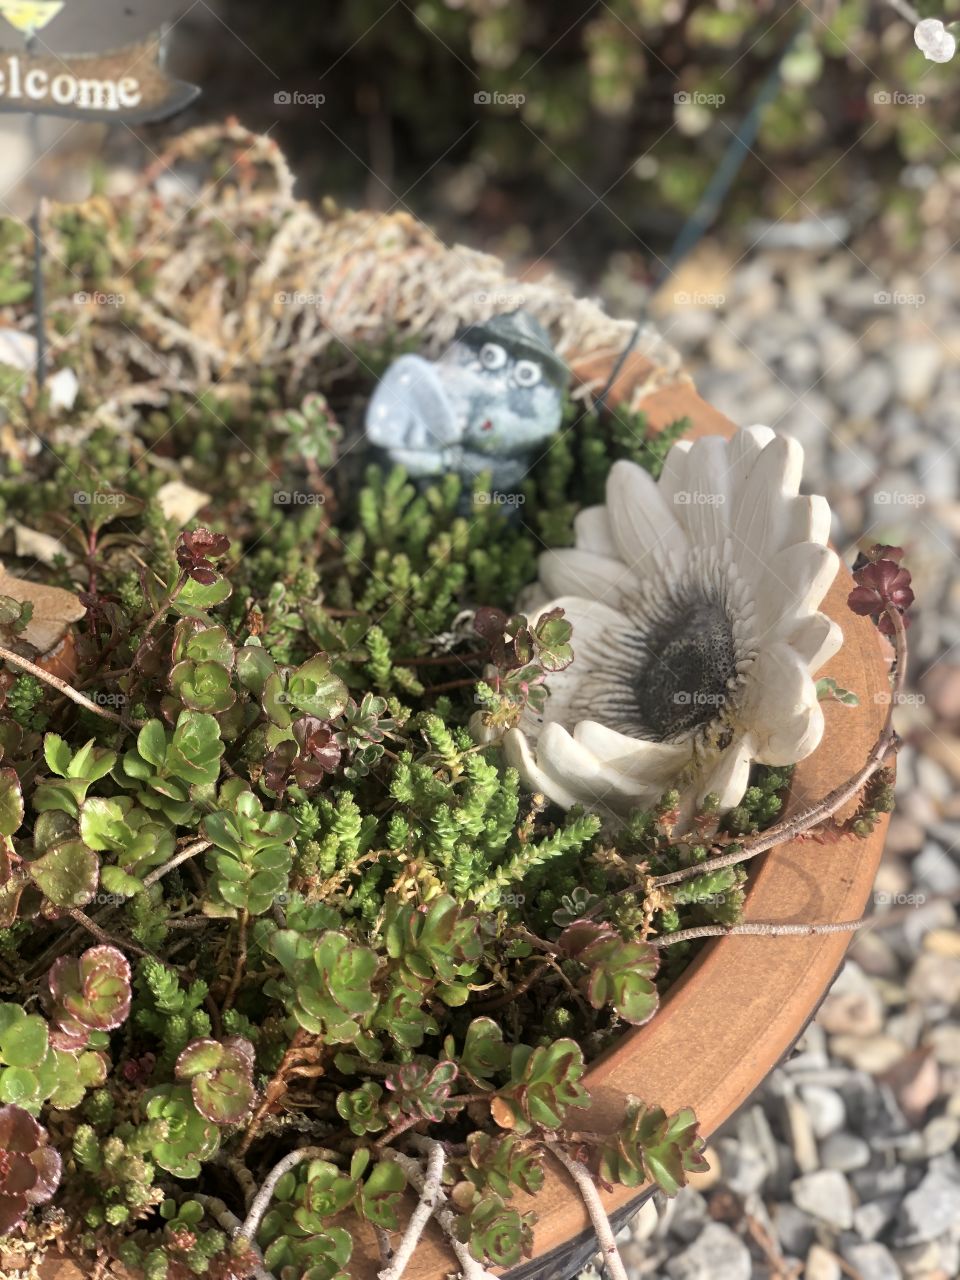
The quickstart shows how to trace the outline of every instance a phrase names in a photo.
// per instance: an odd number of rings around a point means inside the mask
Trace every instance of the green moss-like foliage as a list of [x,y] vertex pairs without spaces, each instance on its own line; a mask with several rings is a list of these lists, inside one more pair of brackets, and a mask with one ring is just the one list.
[[[350,1214],[393,1230],[405,1181],[399,1165],[370,1157],[373,1142],[390,1144],[416,1125],[464,1144],[451,1160],[459,1234],[481,1262],[510,1266],[529,1249],[531,1218],[510,1203],[514,1190],[538,1186],[543,1136],[576,1129],[588,1059],[628,1026],[648,1020],[689,946],[660,971],[649,933],[738,918],[745,875],[736,867],[687,881],[649,907],[637,880],[706,857],[705,847],[669,837],[672,796],[611,838],[593,814],[560,811],[524,793],[496,746],[479,746],[468,726],[478,711],[502,726],[546,697],[551,673],[570,662],[570,627],[557,612],[531,623],[507,613],[545,546],[571,543],[574,513],[598,499],[612,458],[630,457],[656,473],[683,422],[652,438],[641,415],[605,417],[570,406],[562,431],[534,469],[514,510],[461,490],[455,478],[421,488],[365,452],[324,400],[277,414],[273,396],[258,388],[244,415],[212,401],[146,419],[133,439],[95,431],[82,451],[69,447],[39,459],[35,476],[0,481],[0,502],[38,530],[58,533],[85,565],[87,616],[78,626],[75,684],[106,716],[79,707],[33,676],[17,676],[0,715],[0,836],[7,852],[0,915],[3,966],[22,975],[22,1004],[11,1004],[0,1091],[44,1118],[56,1107],[55,1139],[66,1158],[58,1198],[83,1247],[104,1249],[152,1277],[242,1274],[248,1262],[207,1209],[230,1169],[255,1183],[306,1134],[329,1154],[283,1179],[257,1242],[275,1264],[319,1276],[349,1274]],[[626,1180],[651,1175],[673,1190],[701,1160],[693,1122],[635,1105],[620,1148],[597,1141],[593,1165]],[[160,440],[195,457],[189,481],[211,494],[204,527],[179,532],[154,500],[162,474],[146,466],[140,450]],[[730,835],[752,831],[775,816],[786,777],[765,773],[728,821]],[[5,643],[18,645],[16,610],[6,624]],[[71,585],[55,565],[48,580]]]

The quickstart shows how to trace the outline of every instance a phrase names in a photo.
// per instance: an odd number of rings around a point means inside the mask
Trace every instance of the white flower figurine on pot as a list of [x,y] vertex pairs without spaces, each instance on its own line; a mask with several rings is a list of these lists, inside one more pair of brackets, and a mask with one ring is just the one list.
[[729,442],[715,436],[676,444],[669,453],[659,483],[637,464],[617,461],[608,476],[605,505],[582,510],[576,520],[576,547],[542,554],[539,580],[550,599],[543,610],[561,607],[573,627],[574,662],[548,679],[549,696],[542,714],[526,710],[519,725],[505,735],[504,748],[528,786],[567,808],[578,803],[615,817],[656,800],[669,788],[681,791],[681,823],[712,792],[726,811],[742,799],[753,762],[783,766],[807,757],[820,743],[824,723],[813,674],[841,647],[842,630],[818,609],[838,569],[838,558],[827,545],[831,513],[824,498],[798,495],[804,453],[798,443],[759,425],[739,431]]

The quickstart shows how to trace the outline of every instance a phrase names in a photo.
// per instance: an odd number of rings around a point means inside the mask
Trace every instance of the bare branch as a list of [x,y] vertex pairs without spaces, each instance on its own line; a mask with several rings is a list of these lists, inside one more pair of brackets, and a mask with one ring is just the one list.
[[[458,1260],[463,1280],[498,1280],[495,1276],[474,1259],[469,1250],[456,1236],[456,1217],[448,1205],[447,1197],[442,1189],[438,1189],[433,1215],[446,1236]],[[383,1151],[382,1156],[399,1164],[411,1184],[422,1196],[426,1183],[423,1168],[416,1159],[389,1147]]]
[[146,722],[142,720],[131,720],[127,723],[119,714],[97,704],[75,689],[65,681],[11,650],[0,645],[0,659],[20,668],[55,689],[78,705],[102,718],[123,727],[142,727]]
[[389,1265],[380,1271],[378,1280],[399,1280],[412,1257],[422,1234],[437,1205],[445,1159],[444,1149],[440,1143],[432,1142],[419,1203],[411,1216],[401,1240]]
[[311,1146],[291,1151],[278,1162],[266,1177],[255,1197],[237,1234],[252,1242],[254,1241],[277,1184],[284,1174],[299,1164],[311,1159],[326,1159],[330,1153],[326,1148]]
[[604,1264],[610,1280],[630,1280],[615,1240],[613,1228],[604,1208],[599,1192],[587,1167],[570,1156],[558,1143],[556,1139],[546,1137],[545,1141],[549,1151],[566,1170],[575,1183],[583,1200],[602,1251]]
[[858,920],[820,924],[761,922],[751,922],[728,926],[720,924],[697,926],[647,940],[652,947],[662,949],[678,943],[708,937],[732,935],[751,936],[808,936],[856,931],[875,922],[872,917],[865,917]]

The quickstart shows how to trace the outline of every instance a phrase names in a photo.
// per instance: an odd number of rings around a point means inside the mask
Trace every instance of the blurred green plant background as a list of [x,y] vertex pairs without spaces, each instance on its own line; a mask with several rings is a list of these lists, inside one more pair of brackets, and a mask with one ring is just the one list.
[[[960,152],[960,61],[934,65],[915,47],[912,22],[890,0],[594,0],[356,0],[335,6],[275,3],[267,16],[256,0],[224,0],[223,19],[258,58],[256,63],[236,40],[206,78],[208,112],[222,102],[255,128],[272,122],[309,194],[330,192],[351,202],[409,208],[444,230],[521,256],[533,248],[583,268],[620,247],[663,251],[700,199],[734,134],[768,83],[757,134],[719,216],[721,223],[757,235],[757,221],[840,219],[840,233],[871,227],[908,252],[919,233],[919,211],[931,170],[956,169]],[[921,0],[916,11],[949,22],[960,15],[960,0]],[[237,93],[236,68],[243,70],[244,92]]]

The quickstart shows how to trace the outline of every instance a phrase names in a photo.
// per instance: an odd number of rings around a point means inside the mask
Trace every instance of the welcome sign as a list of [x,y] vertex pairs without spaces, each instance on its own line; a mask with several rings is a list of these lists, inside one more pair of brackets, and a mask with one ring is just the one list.
[[73,12],[85,6],[81,0],[0,0],[0,15],[7,23],[12,37],[15,30],[25,37],[23,49],[4,49],[0,22],[0,112],[19,112],[133,124],[161,120],[187,106],[200,93],[197,87],[171,78],[164,69],[164,44],[162,35],[151,35],[140,42],[107,52],[58,53],[47,42],[47,27],[57,28],[56,20],[65,9]]

